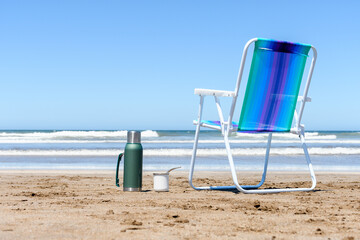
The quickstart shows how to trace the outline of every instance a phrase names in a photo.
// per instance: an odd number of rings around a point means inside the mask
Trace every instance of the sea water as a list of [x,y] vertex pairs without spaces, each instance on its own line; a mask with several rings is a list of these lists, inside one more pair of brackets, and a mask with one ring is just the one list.
[[[115,169],[118,154],[123,152],[126,142],[127,131],[0,131],[0,169],[59,169],[110,170]],[[335,132],[315,131],[306,133],[306,141],[315,171],[345,171],[360,172],[360,132]],[[142,143],[144,150],[144,170],[153,171],[166,170],[176,166],[181,166],[184,171],[189,169],[194,139],[194,131],[157,131],[147,130],[142,132]],[[290,133],[274,133],[270,152],[269,169],[281,171],[307,171],[307,165],[298,136]],[[254,171],[262,170],[263,166],[268,134],[263,133],[257,134],[233,133],[230,137],[230,142],[237,170]],[[200,135],[196,165],[196,170],[207,170],[220,171],[229,169],[228,161],[221,134],[215,131],[202,131]]]

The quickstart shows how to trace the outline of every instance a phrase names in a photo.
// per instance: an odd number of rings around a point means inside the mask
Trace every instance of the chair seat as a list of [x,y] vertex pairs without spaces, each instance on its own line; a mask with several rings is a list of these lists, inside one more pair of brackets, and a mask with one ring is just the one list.
[[[289,130],[285,129],[277,128],[270,131],[271,130],[252,130],[254,129],[248,130],[240,130],[238,129],[238,125],[237,123],[233,121],[232,124],[232,131],[234,131],[246,133],[257,133],[274,132],[289,132]],[[206,120],[202,120],[201,123],[213,126],[221,127],[220,121],[214,121]]]
[[[220,121],[216,121],[202,120],[201,123],[208,124],[208,125],[217,126],[221,127],[221,125]],[[232,124],[232,128],[234,129],[238,129],[238,125],[237,123],[233,121]]]

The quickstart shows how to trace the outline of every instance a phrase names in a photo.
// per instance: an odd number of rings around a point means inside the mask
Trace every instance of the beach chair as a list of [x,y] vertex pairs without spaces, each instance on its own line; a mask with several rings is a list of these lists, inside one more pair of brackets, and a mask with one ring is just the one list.
[[[307,96],[317,56],[316,49],[310,45],[256,38],[247,42],[244,48],[237,80],[234,91],[228,91],[204,89],[195,89],[195,94],[200,96],[200,102],[197,121],[194,121],[196,129],[189,174],[189,183],[195,190],[227,190],[236,189],[244,193],[269,193],[303,191],[312,191],[316,185],[316,180],[305,141],[304,126],[301,122],[305,104],[312,100]],[[265,181],[273,132],[289,132],[299,136],[313,184],[310,188],[258,189]],[[195,187],[193,183],[193,177],[199,137],[201,127],[218,130],[222,133],[224,140],[234,186],[211,186]],[[232,132],[257,133],[268,133],[268,138],[262,178],[258,185],[239,185],[229,142],[229,136]],[[244,68],[248,47],[254,42],[254,50],[239,121],[235,122],[232,121]],[[219,117],[219,121],[205,121],[201,119],[205,95],[214,97]],[[303,95],[298,97],[308,55],[311,48],[313,52],[312,59],[304,89]],[[227,97],[232,99],[228,117],[225,121],[223,111],[220,104],[220,97]]]

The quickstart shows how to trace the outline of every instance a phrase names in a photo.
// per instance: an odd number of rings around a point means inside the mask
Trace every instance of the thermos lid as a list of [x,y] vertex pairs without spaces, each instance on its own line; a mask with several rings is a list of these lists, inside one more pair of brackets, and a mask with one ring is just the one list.
[[128,131],[127,134],[127,143],[141,143],[141,133],[138,131]]

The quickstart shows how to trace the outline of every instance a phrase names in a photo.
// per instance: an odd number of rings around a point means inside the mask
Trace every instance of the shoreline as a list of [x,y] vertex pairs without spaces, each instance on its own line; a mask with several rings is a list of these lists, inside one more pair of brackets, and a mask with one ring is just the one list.
[[[90,169],[0,169],[0,174],[4,173],[5,174],[30,173],[35,173],[39,174],[43,173],[60,174],[115,174],[115,167],[114,170],[107,170],[102,169],[98,170]],[[315,175],[337,174],[344,175],[342,174],[356,175],[360,175],[360,171],[345,171],[341,170],[337,171],[320,171],[315,171]],[[274,171],[268,170],[267,174],[292,174],[297,175],[295,174],[306,175],[310,173],[307,171],[296,171],[298,170],[291,171],[287,170],[279,171]],[[227,174],[231,175],[230,170],[226,171],[227,170],[198,170],[195,172],[206,174],[210,173],[221,174]],[[251,174],[262,174],[262,171],[237,170],[238,173]],[[164,170],[143,170],[143,174],[162,172],[167,172]],[[187,174],[190,173],[188,169],[178,169],[170,174],[176,173],[175,174],[179,172]],[[123,173],[123,170],[119,170],[119,173]]]

